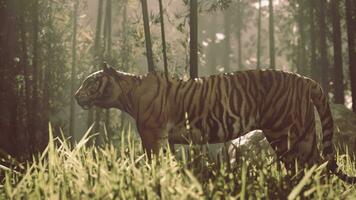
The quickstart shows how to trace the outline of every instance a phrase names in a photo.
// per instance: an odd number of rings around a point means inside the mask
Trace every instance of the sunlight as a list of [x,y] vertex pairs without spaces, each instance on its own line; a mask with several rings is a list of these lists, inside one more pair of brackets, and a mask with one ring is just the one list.
[[[269,0],[261,0],[261,7],[267,7],[269,4]],[[257,2],[253,4],[253,8],[254,6],[257,10],[259,7],[259,3]],[[280,0],[274,0],[273,5],[278,5],[280,2]]]
[[208,42],[204,41],[203,40],[202,45],[206,47],[207,45],[208,47]]
[[216,38],[216,43],[218,43],[225,39],[225,34],[221,33],[217,33],[215,34]]

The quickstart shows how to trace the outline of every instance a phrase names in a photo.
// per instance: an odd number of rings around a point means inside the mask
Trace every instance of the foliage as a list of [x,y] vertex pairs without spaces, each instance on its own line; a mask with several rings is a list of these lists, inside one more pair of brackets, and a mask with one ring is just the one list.
[[[33,162],[27,164],[26,170],[19,172],[0,166],[6,172],[0,186],[0,199],[160,199],[217,199],[221,198],[260,199],[283,199],[287,198],[330,199],[340,198],[342,199],[356,197],[356,192],[355,188],[344,183],[335,176],[325,174],[323,170],[325,165],[315,166],[296,177],[292,177],[276,162],[271,162],[271,158],[262,154],[260,163],[253,163],[247,158],[241,158],[235,166],[226,161],[218,162],[202,153],[201,148],[191,146],[187,152],[181,149],[179,151],[181,156],[173,156],[171,152],[163,153],[155,160],[150,163],[142,150],[140,142],[136,137],[132,137],[133,131],[121,132],[121,136],[115,140],[119,145],[108,143],[100,147],[88,146],[87,142],[93,138],[89,129],[82,139],[73,148],[63,139],[53,138],[51,130],[49,143],[43,154],[34,158]],[[338,155],[339,161],[343,170],[355,174],[354,163],[344,155]]]

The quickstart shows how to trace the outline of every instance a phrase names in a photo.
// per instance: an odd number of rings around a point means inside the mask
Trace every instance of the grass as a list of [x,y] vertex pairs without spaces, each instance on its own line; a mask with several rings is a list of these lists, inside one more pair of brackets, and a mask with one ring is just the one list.
[[[323,174],[324,165],[312,167],[297,178],[291,176],[276,162],[271,162],[272,158],[262,154],[258,162],[253,162],[247,158],[239,158],[237,163],[232,165],[225,160],[218,162],[211,158],[206,154],[201,153],[201,147],[191,147],[188,152],[181,149],[173,156],[172,152],[163,153],[155,160],[149,163],[141,147],[140,140],[129,133],[121,133],[121,137],[117,141],[100,146],[88,145],[92,139],[89,129],[82,140],[72,147],[63,139],[53,138],[50,130],[50,141],[45,151],[26,166],[24,170],[20,172],[1,166],[0,170],[5,175],[0,186],[0,199],[222,199],[350,199],[356,199],[355,187],[344,183],[336,177]],[[343,169],[350,174],[355,174],[354,164],[348,156],[339,155],[338,160]]]

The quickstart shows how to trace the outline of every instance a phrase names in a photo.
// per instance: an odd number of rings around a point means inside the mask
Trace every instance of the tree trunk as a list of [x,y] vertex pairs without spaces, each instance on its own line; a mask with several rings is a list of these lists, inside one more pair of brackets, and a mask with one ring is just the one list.
[[197,78],[198,76],[198,1],[196,0],[190,0],[190,16],[189,20],[190,32],[190,78]]
[[241,39],[242,31],[242,9],[242,4],[241,0],[238,0],[237,3],[237,34],[238,52],[238,66],[239,70],[241,70],[243,69],[242,58],[242,37]]
[[[128,24],[129,24],[127,17],[128,18],[127,14],[128,0],[124,0],[123,11],[122,29],[122,34],[123,42],[121,54],[122,64],[125,68],[129,68],[129,64],[130,48],[129,44],[128,39],[129,41],[128,33],[129,35],[129,28]],[[124,112],[120,112],[120,128],[121,130],[126,132],[127,131],[129,127],[128,118],[128,114]]]
[[106,26],[107,34],[106,36],[107,40],[106,53],[109,60],[111,61],[112,47],[112,7],[112,0],[107,0],[106,15]]
[[[101,58],[101,44],[100,42],[101,40],[102,26],[103,0],[99,0],[98,5],[98,12],[96,26],[96,31],[95,35],[93,52],[94,54],[94,60],[93,65],[98,67],[95,69],[99,69],[99,67],[101,64],[102,59]],[[99,127],[100,115],[100,110],[98,109],[90,109],[88,114],[88,118],[87,125],[89,127],[93,124],[94,118],[94,112],[95,114],[95,118],[94,131],[98,131]]]
[[153,56],[151,39],[149,22],[148,11],[147,0],[141,0],[142,8],[143,19],[144,27],[145,38],[146,46],[146,50],[148,66],[148,70],[149,72],[154,71],[154,67]]
[[309,1],[308,11],[309,13],[309,22],[310,30],[309,28],[310,42],[310,64],[309,69],[311,70],[310,72],[312,79],[320,83],[319,68],[318,66],[317,68],[317,61],[316,63],[317,58],[316,47],[316,34],[315,25],[316,27],[315,20],[315,2],[313,1]]
[[[103,62],[103,46],[101,42],[103,34],[103,25],[102,20],[104,17],[103,11],[103,7],[104,1],[102,0],[99,1],[98,14],[98,20],[96,30],[96,45],[97,45],[95,49],[96,58],[96,62],[95,66],[97,66],[97,70],[100,70]],[[103,110],[103,109],[96,107],[95,110],[95,121],[93,129],[95,132],[99,132],[101,119],[102,118]],[[98,144],[101,144],[102,141],[100,136],[99,134],[98,141],[97,139]]]
[[318,8],[318,12],[319,32],[319,47],[320,59],[319,64],[320,68],[321,82],[322,87],[325,93],[328,94],[329,90],[329,66],[327,58],[327,44],[326,39],[327,41],[326,34],[326,22],[325,11],[326,7],[325,4],[326,4],[325,0],[319,0]]
[[307,75],[307,67],[306,62],[307,64],[306,56],[305,39],[306,41],[305,32],[305,13],[304,15],[305,9],[305,2],[304,0],[300,0],[299,2],[298,19],[299,35],[298,54],[297,71],[299,73],[302,75]]
[[39,104],[39,98],[38,91],[39,89],[38,84],[39,80],[38,75],[39,71],[38,62],[38,47],[39,43],[38,39],[39,29],[39,14],[38,10],[39,4],[38,0],[34,0],[32,17],[33,23],[33,55],[32,59],[33,73],[33,94],[32,103],[33,113],[32,111],[33,116],[31,116],[32,121],[31,122],[33,130],[31,130],[32,137],[30,137],[30,144],[32,148],[32,152],[36,152],[41,135],[41,133],[39,133],[38,121],[39,109],[38,110]]
[[257,27],[258,25],[257,30],[257,53],[256,57],[257,61],[257,69],[260,69],[261,67],[261,50],[262,52],[261,45],[261,12],[262,10],[261,5],[261,1],[263,0],[258,0],[258,20]]
[[122,42],[123,40],[122,48],[121,52],[122,66],[127,67],[128,63],[129,49],[128,36],[127,38],[128,32],[128,25],[127,12],[128,0],[124,0],[123,11],[123,18],[121,26],[122,28]]
[[164,71],[167,78],[168,76],[168,67],[166,51],[166,42],[165,35],[164,20],[164,16],[163,9],[162,0],[159,0],[160,19],[161,29],[162,46],[163,59],[164,65]]
[[72,57],[71,76],[71,91],[70,110],[70,118],[69,125],[70,123],[69,130],[70,136],[72,137],[72,141],[76,140],[75,133],[75,100],[73,95],[74,95],[76,87],[76,81],[75,83],[76,77],[76,68],[77,56],[76,52],[77,44],[77,22],[78,8],[79,0],[76,0],[75,3],[73,13],[73,24],[72,43]]
[[356,8],[356,2],[351,0],[346,0],[345,2],[346,16],[347,35],[348,41],[348,52],[349,62],[350,80],[351,84],[352,100],[352,109],[356,114],[356,52],[355,41],[356,15],[356,11],[355,6]]
[[270,62],[270,67],[271,69],[275,69],[275,48],[274,31],[274,21],[273,4],[273,0],[269,0],[269,44]]
[[[105,29],[104,39],[106,43],[105,49],[106,61],[109,61],[110,64],[112,60],[111,55],[112,57],[112,19],[111,4],[111,0],[107,0],[106,5],[106,15],[105,24],[104,31]],[[107,132],[110,133],[107,137],[111,138],[111,132],[112,132],[110,126],[110,111],[111,110],[107,109],[105,111],[105,123]]]
[[31,116],[32,118],[31,100],[31,96],[32,84],[30,78],[31,70],[29,66],[29,60],[27,51],[28,51],[26,32],[25,14],[26,6],[28,6],[28,4],[24,4],[26,0],[22,0],[20,4],[20,19],[19,28],[21,40],[21,49],[22,55],[21,62],[24,75],[25,83],[25,95],[26,117],[26,133],[24,133],[28,136],[30,132],[33,128],[32,127],[32,123]]
[[46,34],[46,46],[46,54],[47,52],[46,59],[46,65],[44,69],[43,86],[43,98],[41,102],[41,115],[40,119],[41,123],[41,130],[40,149],[43,150],[47,146],[48,142],[48,135],[49,125],[48,127],[50,112],[50,108],[51,80],[52,80],[50,67],[54,62],[55,64],[54,57],[54,52],[55,50],[52,45],[53,37],[55,37],[53,33],[53,29],[54,29],[53,25],[52,2],[53,1],[47,1],[48,8],[47,8],[49,13],[48,22],[46,25],[49,30]]
[[224,45],[223,62],[224,72],[229,72],[231,71],[230,67],[230,63],[231,45],[230,37],[231,33],[231,9],[229,8],[227,8],[224,13],[224,26],[225,36]]
[[[18,138],[17,135],[17,98],[18,100],[16,79],[17,71],[17,63],[14,58],[18,57],[18,48],[17,28],[17,12],[14,1],[0,2],[0,67],[0,75],[1,73],[0,82],[0,112],[1,110],[0,119],[0,157],[2,157],[4,153],[9,154],[13,156],[17,156],[19,151],[17,147],[22,145],[17,143]],[[4,158],[0,158],[0,162],[2,163]]]
[[333,39],[334,61],[334,84],[335,103],[340,104],[344,104],[344,96],[343,75],[343,70],[342,49],[341,28],[340,22],[339,5],[339,0],[331,0],[332,23],[333,31]]

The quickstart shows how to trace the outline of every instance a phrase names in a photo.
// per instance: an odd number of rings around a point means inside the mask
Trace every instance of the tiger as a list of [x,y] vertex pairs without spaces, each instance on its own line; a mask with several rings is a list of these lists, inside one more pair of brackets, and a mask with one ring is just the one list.
[[[318,83],[311,79],[294,73],[277,70],[250,70],[219,74],[186,80],[168,76],[161,72],[154,71],[143,75],[135,75],[118,71],[103,63],[103,69],[93,73],[86,78],[75,94],[76,101],[84,109],[88,109],[93,106],[104,108],[116,108],[129,114],[134,118],[144,148],[149,158],[159,153],[160,149],[165,147],[169,144],[196,144],[221,143],[233,140],[254,130],[261,130],[278,157],[287,169],[294,170],[295,165],[306,167],[327,162],[328,170],[346,182],[355,183],[356,177],[351,177],[342,172],[338,167],[335,157],[335,152],[332,141],[333,135],[333,120],[327,96]],[[322,130],[322,149],[321,156],[318,150],[314,106],[315,106],[321,120]]]

